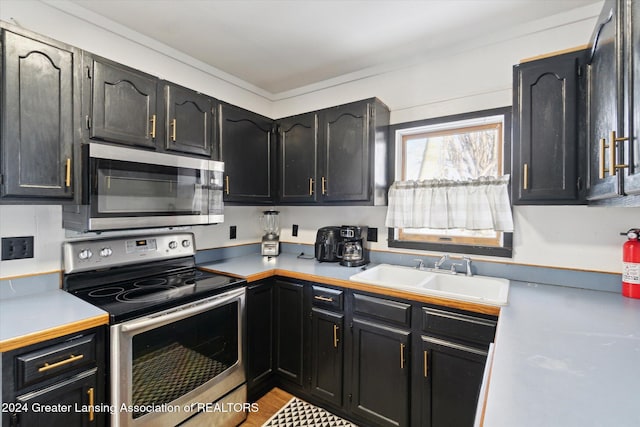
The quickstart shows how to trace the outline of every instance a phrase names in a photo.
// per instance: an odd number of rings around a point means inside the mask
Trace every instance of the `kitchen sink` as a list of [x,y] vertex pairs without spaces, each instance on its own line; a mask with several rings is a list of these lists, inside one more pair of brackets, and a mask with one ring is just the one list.
[[461,274],[451,274],[446,270],[439,272],[418,269],[404,266],[385,264],[381,264],[351,276],[350,280],[357,282],[404,290],[417,293],[494,305],[506,305],[508,300],[509,280],[505,279],[482,276],[468,276]]

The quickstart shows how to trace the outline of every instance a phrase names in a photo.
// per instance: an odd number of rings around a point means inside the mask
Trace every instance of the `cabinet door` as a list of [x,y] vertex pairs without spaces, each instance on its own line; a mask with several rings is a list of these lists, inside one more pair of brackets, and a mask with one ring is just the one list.
[[579,165],[581,152],[578,128],[579,124],[579,71],[586,58],[586,51],[573,53],[522,64],[514,67],[514,102],[512,188],[513,192],[512,199],[514,204],[569,204],[581,202]]
[[281,378],[301,386],[303,385],[303,339],[304,285],[276,280],[275,294],[276,308],[275,364],[277,373]]
[[2,77],[2,196],[32,197],[58,199],[69,199],[73,197],[71,169],[73,160],[74,118],[74,62],[77,58],[73,51],[29,38],[4,30],[3,36]]
[[630,81],[628,87],[633,90],[629,97],[629,119],[628,133],[631,137],[629,141],[623,143],[630,145],[622,163],[630,165],[625,171],[624,186],[624,194],[640,194],[640,1],[630,1],[625,3],[628,7],[626,17],[630,30],[628,37],[630,47],[625,51],[629,52],[629,60],[627,66],[626,75]]
[[370,197],[370,116],[369,111],[371,107],[368,102],[358,102],[324,110],[322,115],[323,161],[322,174],[320,178],[320,188],[322,200],[326,202],[355,201],[368,201]]
[[112,142],[147,147],[155,147],[156,134],[161,125],[157,113],[157,79],[143,73],[117,65],[100,61],[94,59],[92,65],[93,73],[88,75],[92,82],[90,124],[90,138]]
[[378,426],[407,426],[409,422],[409,396],[410,376],[409,372],[410,338],[410,332],[363,320],[353,319],[353,325],[352,398],[351,411],[358,416],[371,422]]
[[343,335],[344,315],[316,308],[312,308],[312,340],[311,344],[312,358],[311,378],[312,382],[311,390],[312,394],[338,406],[342,406],[343,388]]
[[274,163],[273,123],[270,119],[228,104],[220,104],[220,153],[221,159],[225,164],[225,201],[246,202],[272,202],[274,195],[274,175],[272,169]]
[[415,379],[422,382],[422,398],[420,403],[422,420],[420,425],[428,427],[468,427],[473,425],[487,355],[485,351],[429,337],[423,336],[421,352],[417,355],[420,359],[421,370],[415,374]]
[[165,148],[169,150],[201,155],[211,158],[212,152],[212,143],[214,119],[212,100],[207,96],[173,85],[164,85],[164,96],[166,104],[165,129]]
[[278,124],[279,142],[278,156],[279,174],[279,200],[284,203],[291,202],[299,203],[316,202],[319,186],[316,180],[316,172],[318,141],[318,119],[316,113],[310,113],[281,120]]
[[622,75],[621,70],[622,52],[618,35],[619,9],[616,0],[607,0],[597,24],[590,56],[588,71],[588,121],[589,186],[587,198],[593,200],[614,197],[620,193],[620,173],[615,169],[616,147],[612,146],[611,135],[614,130],[617,135],[621,135],[623,114],[622,103]]
[[[24,403],[32,410],[19,413],[17,417],[19,426],[46,426],[50,427],[89,426],[99,426],[104,425],[103,414],[89,410],[91,405],[101,405],[95,398],[97,386],[97,371],[93,369],[44,389],[35,391],[16,398],[17,402]],[[60,409],[56,411],[44,410],[36,411],[32,408],[45,408],[45,404]]]
[[258,285],[250,286],[247,290],[247,385],[249,389],[248,394],[251,396],[253,390],[269,378],[273,370],[273,315],[273,287],[270,281]]

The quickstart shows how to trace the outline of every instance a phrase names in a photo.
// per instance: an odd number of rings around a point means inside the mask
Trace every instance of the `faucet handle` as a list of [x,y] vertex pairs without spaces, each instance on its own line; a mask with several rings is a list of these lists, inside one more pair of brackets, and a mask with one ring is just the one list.
[[424,268],[424,261],[421,259],[414,259],[413,261],[418,263],[415,267],[416,269],[423,270]]
[[462,258],[465,263],[466,269],[466,275],[468,276],[472,276],[472,272],[471,267],[472,261],[470,257],[468,256],[463,256]]

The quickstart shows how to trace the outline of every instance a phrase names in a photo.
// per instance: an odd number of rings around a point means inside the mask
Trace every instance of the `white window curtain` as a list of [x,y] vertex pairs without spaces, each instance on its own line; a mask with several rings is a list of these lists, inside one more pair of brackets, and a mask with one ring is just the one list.
[[508,190],[509,174],[498,177],[485,177],[464,181],[438,180],[410,181],[395,181],[389,190],[388,207],[386,222],[386,227],[405,228],[491,230],[509,232],[513,231],[513,222]]

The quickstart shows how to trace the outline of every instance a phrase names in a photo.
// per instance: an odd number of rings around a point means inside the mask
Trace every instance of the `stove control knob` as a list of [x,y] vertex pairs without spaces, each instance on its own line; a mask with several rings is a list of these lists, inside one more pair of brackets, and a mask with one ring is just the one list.
[[84,249],[79,252],[78,257],[82,260],[87,260],[92,257],[93,253],[88,249]]
[[107,257],[111,256],[113,252],[111,248],[109,247],[105,247],[101,249],[100,254],[101,257]]
[[168,245],[170,249],[176,249],[178,245],[177,241],[170,241]]
[[187,248],[191,246],[191,241],[186,239],[182,241],[182,246],[185,248]]

